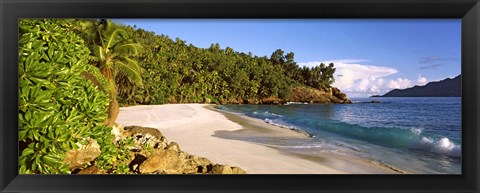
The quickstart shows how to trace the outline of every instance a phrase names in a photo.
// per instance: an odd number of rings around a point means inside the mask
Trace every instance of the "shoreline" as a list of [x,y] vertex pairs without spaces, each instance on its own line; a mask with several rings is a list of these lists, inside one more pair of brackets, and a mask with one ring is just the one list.
[[232,136],[253,137],[269,137],[275,140],[294,139],[308,139],[309,137],[300,132],[272,125],[260,120],[237,114],[225,112],[206,104],[167,104],[165,105],[145,105],[120,108],[120,113],[116,122],[124,126],[135,125],[155,128],[161,131],[168,140],[177,142],[182,150],[191,154],[208,158],[212,162],[240,167],[250,174],[398,174],[399,172],[391,168],[373,163],[369,160],[342,158],[327,152],[317,156],[304,155],[283,151],[282,149],[236,139],[232,139]]
[[[250,117],[238,113],[230,112],[215,108],[214,105],[209,105],[204,108],[206,108],[221,113],[228,119],[233,122],[235,122],[243,126],[243,130],[233,131],[238,133],[236,134],[226,134],[219,131],[217,137],[230,138],[235,138],[235,135],[239,136],[253,135],[257,136],[264,132],[268,132],[270,137],[283,137],[278,133],[289,134],[289,138],[304,139],[310,139],[314,137],[313,135],[307,132],[303,131],[275,125],[264,122],[263,120]],[[383,169],[389,170],[390,171],[385,173],[409,174],[409,172],[384,163],[373,160],[369,160],[362,158],[352,156],[347,157],[335,154],[327,153],[321,156],[304,154],[288,151],[274,145],[260,144],[261,145],[275,149],[287,155],[293,156],[313,161],[323,160],[322,161],[328,160],[334,162],[344,162],[365,168],[365,170],[369,170],[368,167],[378,168],[379,167]],[[361,170],[353,169],[360,173],[365,173]],[[239,141],[243,139],[235,139]],[[339,166],[339,163],[335,164]],[[353,174],[358,174],[354,172]]]

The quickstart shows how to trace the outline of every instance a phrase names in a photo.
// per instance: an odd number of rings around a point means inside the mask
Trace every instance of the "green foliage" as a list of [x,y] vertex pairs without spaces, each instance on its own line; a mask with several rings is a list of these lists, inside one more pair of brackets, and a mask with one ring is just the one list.
[[29,173],[70,173],[68,165],[63,162],[66,152],[72,149],[78,148],[77,143],[85,143],[88,136],[100,141],[105,137],[105,131],[101,134],[96,132],[95,128],[104,127],[99,125],[107,118],[106,112],[110,101],[105,93],[99,91],[92,83],[82,78],[81,73],[88,68],[87,58],[90,52],[80,37],[68,30],[71,20],[58,20],[46,19],[44,20],[20,20],[19,56],[19,141],[21,146],[19,158],[20,173],[24,174]]
[[[131,153],[131,149],[134,145],[134,141],[132,137],[129,137],[123,140],[118,141],[115,145],[113,142],[113,136],[109,136],[107,139],[100,144],[102,148],[102,152],[99,156],[96,161],[97,167],[106,171],[109,171],[109,173],[122,174],[126,174],[130,172],[128,165],[132,158],[130,154]],[[107,132],[106,130],[102,132]]]
[[[208,48],[204,49],[189,45],[179,38],[173,40],[167,36],[160,35],[140,29],[136,30],[130,27],[122,27],[142,45],[144,51],[136,58],[143,69],[142,76],[144,83],[142,89],[128,82],[126,78],[121,76],[117,77],[118,93],[120,103],[127,104],[152,104],[175,103],[243,103],[247,101],[262,102],[263,99],[270,97],[284,99],[290,95],[290,88],[296,81],[292,78],[284,74],[286,70],[283,65],[277,65],[270,59],[266,57],[258,57],[235,51],[231,48],[221,49],[219,44],[213,44]],[[287,63],[292,66],[299,68],[293,60],[293,53],[288,53],[288,59],[281,51],[278,62]]]
[[135,84],[137,86],[142,86],[142,82],[141,69],[136,60],[131,57],[138,55],[142,50],[142,46],[134,41],[136,40],[131,38],[129,33],[122,28],[108,21],[102,23],[103,27],[97,28],[99,43],[94,49],[95,56],[98,58],[98,66],[102,72],[102,74],[106,77],[110,84],[111,96],[116,96],[116,90],[115,77],[122,75],[131,83]]
[[98,81],[101,87],[100,91],[101,90],[103,89],[104,93],[110,93],[110,89],[111,89],[109,85],[108,80],[103,76],[98,68],[92,65],[87,65],[86,70],[89,73]]
[[329,88],[332,83],[333,85],[334,79],[335,81],[334,76],[335,70],[334,65],[335,64],[331,63],[327,66],[324,66],[326,65],[322,63],[318,66],[312,67],[310,68],[304,67],[301,69],[302,79],[303,79],[303,83],[308,86],[319,89],[324,89]]

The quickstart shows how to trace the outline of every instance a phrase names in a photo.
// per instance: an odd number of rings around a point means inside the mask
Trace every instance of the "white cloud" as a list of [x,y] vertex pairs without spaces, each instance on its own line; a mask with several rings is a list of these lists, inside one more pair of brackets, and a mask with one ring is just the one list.
[[428,84],[428,82],[427,78],[423,76],[420,74],[419,76],[418,74],[417,84],[421,86],[425,85],[427,82]]
[[333,86],[338,87],[340,90],[352,93],[355,92],[371,92],[376,93],[388,91],[385,89],[383,89],[384,80],[383,78],[398,72],[396,69],[388,67],[374,66],[370,65],[360,64],[358,63],[364,62],[368,62],[367,60],[359,59],[346,59],[344,60],[338,60],[314,62],[297,63],[301,66],[306,66],[311,67],[319,65],[321,63],[327,64],[334,63],[336,70],[335,75],[335,81]]
[[370,83],[371,82],[367,79],[361,79],[359,83],[358,84],[357,88],[361,91],[363,91],[367,90]]
[[396,78],[398,79],[390,80],[388,84],[388,88],[393,89],[403,89],[411,86],[412,85],[412,81],[408,79],[404,78]]

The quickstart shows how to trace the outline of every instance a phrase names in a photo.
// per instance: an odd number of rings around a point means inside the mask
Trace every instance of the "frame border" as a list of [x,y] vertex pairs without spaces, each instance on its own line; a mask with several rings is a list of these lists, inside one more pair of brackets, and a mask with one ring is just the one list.
[[[0,27],[1,31],[0,68],[0,192],[178,192],[332,192],[478,192],[480,167],[479,138],[480,62],[480,0],[296,0],[127,0],[7,0],[0,0]],[[73,18],[248,18],[252,19],[281,18],[308,19],[321,18],[462,18],[462,124],[463,128],[462,175],[242,175],[115,175],[18,175],[17,168],[18,161],[17,116],[14,112],[18,112],[18,63],[18,18],[65,18]]]

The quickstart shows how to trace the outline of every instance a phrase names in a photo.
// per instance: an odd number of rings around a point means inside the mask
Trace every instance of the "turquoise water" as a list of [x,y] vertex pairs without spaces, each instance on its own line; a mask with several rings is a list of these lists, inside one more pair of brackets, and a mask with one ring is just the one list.
[[[268,123],[290,129],[308,133],[314,137],[310,139],[296,140],[272,141],[267,138],[253,138],[246,139],[258,143],[283,148],[287,150],[308,154],[320,154],[326,151],[353,155],[383,163],[412,173],[431,174],[443,173],[448,174],[461,174],[461,97],[434,97],[432,98],[353,98],[354,104],[302,104],[276,105],[225,105],[216,107],[226,111],[243,114],[247,116],[263,120]],[[373,100],[382,102],[380,103],[365,103]]]

